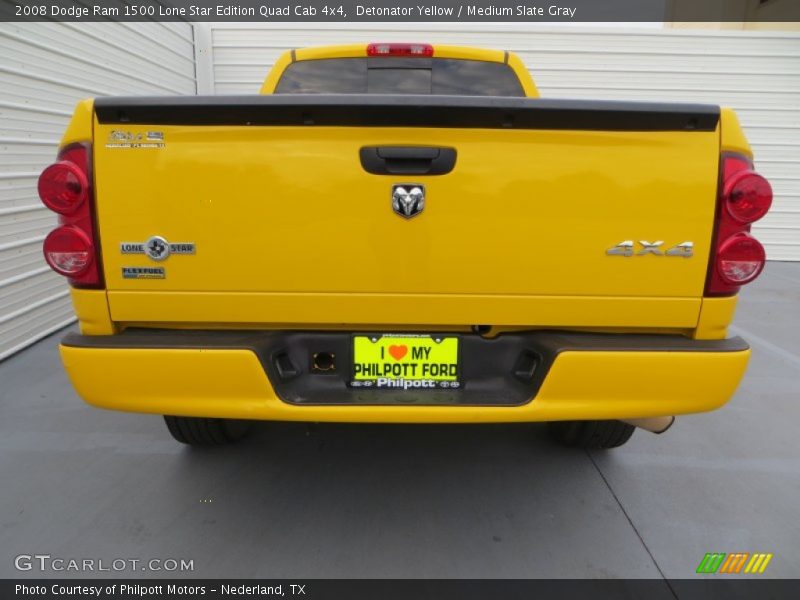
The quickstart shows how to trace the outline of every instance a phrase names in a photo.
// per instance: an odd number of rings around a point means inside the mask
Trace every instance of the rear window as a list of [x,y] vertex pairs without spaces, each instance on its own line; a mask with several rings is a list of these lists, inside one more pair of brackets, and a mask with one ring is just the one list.
[[282,75],[275,92],[279,94],[417,94],[483,96],[525,96],[524,92],[514,72],[508,65],[501,63],[470,60],[427,58],[398,58],[378,57],[374,58],[343,58],[302,61],[290,64]]

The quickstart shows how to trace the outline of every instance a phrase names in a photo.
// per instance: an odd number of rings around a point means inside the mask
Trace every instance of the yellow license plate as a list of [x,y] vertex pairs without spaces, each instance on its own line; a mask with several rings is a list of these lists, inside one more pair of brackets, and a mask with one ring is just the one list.
[[428,389],[456,389],[461,387],[459,361],[459,340],[457,336],[437,335],[392,334],[378,334],[374,335],[353,335],[353,370],[351,386],[364,388],[413,390]]

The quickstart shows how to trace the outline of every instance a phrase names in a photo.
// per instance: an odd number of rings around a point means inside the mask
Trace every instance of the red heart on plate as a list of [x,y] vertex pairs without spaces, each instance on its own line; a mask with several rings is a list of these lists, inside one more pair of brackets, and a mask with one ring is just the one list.
[[407,354],[408,350],[407,346],[405,345],[400,346],[396,345],[391,345],[388,349],[391,356],[396,360],[400,360]]

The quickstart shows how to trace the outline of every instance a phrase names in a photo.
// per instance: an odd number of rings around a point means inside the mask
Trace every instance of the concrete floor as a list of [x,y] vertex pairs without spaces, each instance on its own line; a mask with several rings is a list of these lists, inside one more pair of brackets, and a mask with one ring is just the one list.
[[160,417],[106,412],[85,406],[70,388],[57,357],[58,334],[0,364],[0,577],[43,576],[36,570],[21,574],[13,568],[14,555],[40,553],[66,558],[193,558],[195,577],[521,577],[571,577],[690,578],[706,552],[774,552],[766,576],[800,578],[800,264],[770,263],[761,279],[742,293],[734,332],[748,339],[755,350],[750,369],[735,399],[719,412],[682,418],[662,437],[638,431],[627,446],[605,454],[563,449],[551,443],[541,426],[385,426],[262,424],[243,445],[207,451],[188,449],[171,440]]

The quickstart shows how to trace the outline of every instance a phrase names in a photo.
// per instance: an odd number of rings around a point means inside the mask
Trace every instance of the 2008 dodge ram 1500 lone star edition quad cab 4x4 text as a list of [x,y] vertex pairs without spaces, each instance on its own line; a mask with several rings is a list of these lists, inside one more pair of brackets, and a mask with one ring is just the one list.
[[275,64],[258,96],[112,97],[79,102],[55,161],[39,177],[42,202],[60,215],[60,224],[44,241],[45,258],[53,269],[68,278],[81,333],[69,333],[60,345],[63,363],[79,395],[94,406],[164,415],[171,435],[187,444],[225,443],[240,438],[251,420],[448,423],[546,421],[557,439],[570,445],[608,449],[625,443],[636,426],[660,433],[680,414],[715,410],[733,396],[751,352],[743,339],[727,336],[739,288],[757,277],[766,262],[763,247],[748,231],[772,204],[771,187],[753,168],[752,153],[733,111],[713,105],[541,99],[521,59],[508,52],[423,44],[374,43],[290,51]]

